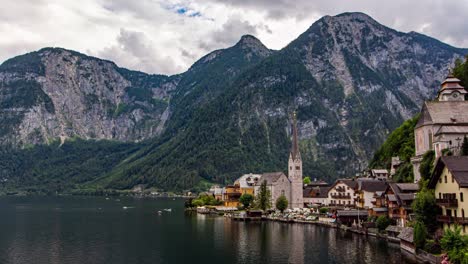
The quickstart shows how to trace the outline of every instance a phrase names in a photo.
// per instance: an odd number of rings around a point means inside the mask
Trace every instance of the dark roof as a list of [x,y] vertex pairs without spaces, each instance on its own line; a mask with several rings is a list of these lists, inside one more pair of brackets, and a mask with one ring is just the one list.
[[337,212],[337,216],[367,216],[368,214],[367,210],[338,210]]
[[402,231],[403,227],[396,226],[392,225],[389,225],[385,230],[388,232],[396,232],[400,233]]
[[359,181],[359,190],[368,192],[372,192],[385,191],[387,187],[387,183],[383,181],[377,180],[374,180],[370,181]]
[[401,233],[397,236],[402,240],[408,242],[413,243],[413,228],[408,227],[404,227],[401,231]]
[[419,189],[419,184],[415,183],[398,183],[396,184],[401,191],[402,192],[417,192]]
[[[328,190],[331,188],[327,186],[318,186],[314,187],[310,186],[308,186],[303,189],[303,197],[312,198],[327,198],[328,196]],[[315,195],[312,195],[312,191],[316,192],[315,193]]]
[[286,175],[282,172],[273,172],[269,173],[263,173],[261,177],[256,184],[257,185],[261,185],[262,182],[265,181],[267,182],[267,185],[270,185],[274,183],[283,175],[285,176]]
[[410,201],[415,199],[415,193],[400,193],[399,196],[400,199],[404,201]]
[[292,137],[292,141],[291,154],[290,152],[291,157],[293,160],[300,159],[301,157],[299,150],[298,142],[298,138],[297,125],[296,113],[294,112],[293,118]]
[[460,187],[468,188],[468,156],[441,156],[437,161],[435,168],[428,186],[434,189],[442,173],[444,168],[446,167],[456,180]]

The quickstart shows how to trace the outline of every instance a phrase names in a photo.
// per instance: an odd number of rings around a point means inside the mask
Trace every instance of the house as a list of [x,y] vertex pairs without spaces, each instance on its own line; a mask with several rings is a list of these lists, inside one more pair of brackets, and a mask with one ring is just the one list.
[[251,174],[246,174],[237,179],[234,183],[234,185],[239,186],[241,194],[247,194],[254,195],[255,186],[259,181],[262,175],[260,174],[255,174],[249,173]]
[[321,206],[327,206],[328,204],[328,190],[331,188],[327,186],[305,186],[303,190],[304,207]]
[[468,156],[442,156],[437,161],[435,168],[428,185],[429,188],[434,189],[437,203],[442,209],[442,215],[437,216],[437,221],[441,223],[444,228],[452,228],[456,224],[461,225],[463,234],[468,234],[468,202],[465,200],[468,199]]
[[447,149],[453,153],[458,154],[464,136],[468,134],[468,102],[465,98],[467,91],[460,84],[460,80],[454,77],[449,75],[441,85],[437,98],[433,101],[426,101],[422,108],[418,122],[415,127],[415,156],[411,159],[416,183],[421,177],[419,171],[420,164],[423,156],[428,150],[435,150],[436,159],[442,155],[442,150]]
[[370,216],[378,217],[381,216],[387,216],[388,214],[388,210],[386,200],[386,196],[385,194],[388,187],[389,189],[388,184],[385,190],[386,191],[379,191],[375,192],[373,198],[374,199],[370,202],[372,203],[372,207],[368,209],[369,215]]
[[416,252],[416,247],[414,244],[413,228],[408,227],[404,227],[401,231],[398,237],[400,240],[400,248],[413,254],[417,253]]
[[224,188],[219,186],[220,185],[214,185],[210,187],[209,193],[212,194],[215,198],[215,199],[219,200],[223,200],[223,195],[225,190]]
[[389,173],[386,169],[372,169],[371,172],[371,177],[372,177],[376,179],[386,180],[388,179]]
[[241,191],[239,186],[233,185],[229,185],[224,188],[223,197],[222,201],[224,202],[224,206],[229,207],[238,207],[239,205],[239,199],[241,195]]
[[328,191],[328,202],[330,206],[341,207],[354,207],[355,190],[358,184],[356,180],[352,179],[337,179]]
[[385,193],[386,197],[386,202],[388,210],[388,216],[393,219],[397,222],[397,226],[404,227],[406,226],[408,221],[412,220],[412,204],[419,189],[419,185],[415,183],[389,183],[389,189],[388,187]]
[[372,201],[374,200],[374,196],[376,192],[384,192],[387,188],[387,182],[379,180],[367,179],[363,178],[357,180],[357,188],[355,192],[356,194],[355,200],[356,206],[360,208],[364,208],[368,209],[373,207]]
[[391,177],[393,177],[396,173],[397,170],[403,162],[401,161],[399,157],[392,157],[391,161],[390,176]]

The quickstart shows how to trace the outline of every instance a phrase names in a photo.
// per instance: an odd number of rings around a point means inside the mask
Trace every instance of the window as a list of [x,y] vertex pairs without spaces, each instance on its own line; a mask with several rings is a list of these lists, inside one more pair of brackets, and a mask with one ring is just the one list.
[[441,193],[439,191],[439,199],[442,199]]
[[285,191],[283,189],[281,192],[281,195],[285,196],[283,195],[285,195]]
[[443,178],[439,177],[439,183],[442,183],[442,179]]
[[447,176],[444,176],[444,182],[447,183]]
[[464,193],[460,192],[460,200],[462,203],[464,199],[463,198],[463,194]]
[[429,149],[432,150],[433,148],[433,144],[432,133],[433,132],[429,131],[428,138],[429,145]]
[[296,170],[300,170],[300,166],[296,166]]
[[348,204],[351,204],[351,201],[348,201]]
[[454,183],[454,178],[452,174],[451,179],[452,183]]
[[457,210],[454,210],[454,216],[456,219],[457,215]]
[[464,209],[461,210],[462,214],[462,218],[465,218],[465,214]]

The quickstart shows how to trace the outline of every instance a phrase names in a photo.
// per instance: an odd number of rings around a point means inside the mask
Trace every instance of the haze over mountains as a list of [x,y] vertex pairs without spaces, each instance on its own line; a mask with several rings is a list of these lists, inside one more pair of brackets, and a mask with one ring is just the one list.
[[[78,138],[115,140],[111,148],[102,148],[99,165],[86,178],[78,177],[79,167],[66,169],[69,164],[51,163],[67,172],[54,176],[54,183],[64,183],[69,189],[89,185],[125,189],[141,183],[169,190],[189,189],[201,181],[228,182],[244,173],[285,170],[289,146],[291,113],[297,110],[300,142],[305,175],[325,179],[348,176],[365,167],[369,159],[391,131],[419,111],[420,103],[434,95],[455,59],[468,54],[468,50],[456,48],[415,32],[404,33],[385,27],[363,13],[345,13],[340,15],[323,17],[287,46],[279,51],[270,50],[253,36],[245,35],[232,47],[210,53],[199,60],[185,73],[172,76],[152,75],[120,68],[112,62],[57,48],[47,48],[10,59],[0,66],[0,142],[3,147],[0,164],[0,175],[13,186],[37,185],[49,176],[38,169],[41,163],[51,162],[47,157],[74,155],[72,147],[67,153],[60,144]],[[55,147],[42,149],[48,155],[33,157],[35,148],[44,148],[41,143]],[[87,162],[95,158],[91,154],[95,149],[80,148]],[[9,164],[11,156],[20,157],[14,165]],[[79,140],[80,146],[97,142]],[[27,160],[30,164],[24,169]]]

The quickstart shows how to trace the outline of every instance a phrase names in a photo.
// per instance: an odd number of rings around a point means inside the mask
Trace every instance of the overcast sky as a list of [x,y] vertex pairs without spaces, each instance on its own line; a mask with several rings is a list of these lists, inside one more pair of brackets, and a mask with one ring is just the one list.
[[154,0],[16,0],[1,0],[0,21],[0,62],[17,55],[51,46],[76,50],[87,54],[114,61],[120,66],[152,73],[172,74],[183,72],[196,60],[210,51],[231,46],[245,34],[255,35],[268,47],[274,49],[282,48],[304,31],[315,21],[325,15],[334,15],[344,12],[360,11],[366,13],[384,25],[406,32],[415,31],[426,34],[458,47],[468,47],[468,0],[394,0],[390,1],[372,0],[326,0],[322,1],[310,0],[218,0],[188,1],[170,0],[166,1]]

